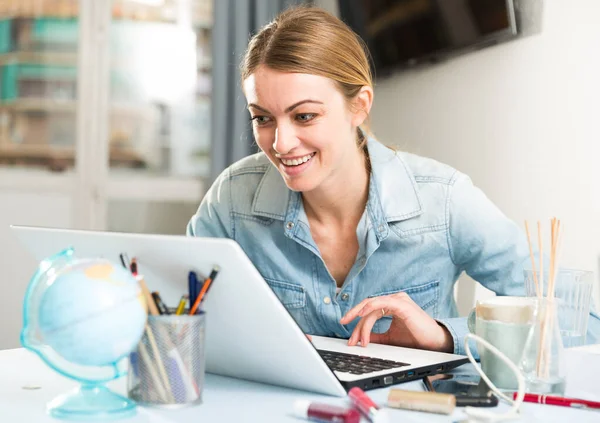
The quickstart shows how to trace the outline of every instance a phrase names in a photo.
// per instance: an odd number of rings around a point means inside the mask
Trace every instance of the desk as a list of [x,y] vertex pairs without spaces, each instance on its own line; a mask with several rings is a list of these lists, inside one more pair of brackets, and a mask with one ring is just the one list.
[[[301,398],[341,405],[348,404],[348,399],[324,396],[208,374],[206,380],[203,396],[204,404],[177,410],[164,410],[139,407],[136,417],[118,421],[123,423],[244,422],[255,422],[300,423],[304,420],[294,418],[291,414],[293,400]],[[46,366],[36,355],[24,349],[0,351],[0,423],[55,423],[60,422],[46,415],[45,408],[47,402],[58,395],[75,387],[75,383],[59,375]],[[600,387],[585,375],[595,375],[596,381],[600,375],[600,345],[593,349],[587,347],[585,351],[570,350],[568,355],[569,373],[576,376],[567,379],[567,394],[596,400],[600,399]],[[574,422],[579,423],[600,421],[600,412],[524,403],[522,419],[512,421],[531,422]],[[460,408],[451,416],[447,416],[390,409],[391,421],[400,423],[421,422],[454,422],[465,416]],[[368,392],[375,402],[382,404],[386,403],[388,388]],[[117,392],[125,393],[125,377],[108,385]],[[422,382],[411,382],[397,386],[403,389],[423,390]],[[36,390],[26,390],[23,386],[41,386]],[[502,404],[495,411],[505,410],[509,407]]]

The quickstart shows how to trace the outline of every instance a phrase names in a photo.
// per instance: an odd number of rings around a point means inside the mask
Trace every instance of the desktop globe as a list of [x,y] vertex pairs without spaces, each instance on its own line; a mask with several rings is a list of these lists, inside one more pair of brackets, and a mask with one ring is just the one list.
[[69,248],[50,258],[43,260],[29,284],[24,300],[24,324],[20,339],[24,347],[34,352],[50,367],[65,376],[80,382],[81,386],[73,392],[61,396],[48,403],[48,410],[51,415],[58,418],[104,421],[130,416],[135,413],[135,403],[107,389],[103,384],[125,374],[127,370],[126,358],[136,347],[140,340],[146,324],[146,305],[136,279],[125,269],[105,259],[79,259],[74,256],[74,250]]
[[83,260],[62,270],[55,281],[47,288],[40,302],[38,310],[38,328],[41,336],[47,344],[68,361],[86,366],[104,366],[116,362],[135,348],[143,330],[146,316],[140,290],[133,276],[122,268],[114,266],[107,261]]

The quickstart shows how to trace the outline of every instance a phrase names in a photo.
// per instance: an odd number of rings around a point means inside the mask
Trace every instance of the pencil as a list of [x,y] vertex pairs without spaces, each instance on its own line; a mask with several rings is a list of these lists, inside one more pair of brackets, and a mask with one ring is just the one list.
[[194,315],[200,304],[209,287],[216,277],[220,269],[219,266],[214,266],[212,271],[208,278],[205,281],[201,291],[195,301],[189,312],[190,315]]
[[150,314],[154,316],[161,315],[152,296],[145,282],[144,278],[136,273],[136,278],[143,292],[144,297],[146,301]]
[[175,313],[177,315],[182,315],[184,311],[188,299],[188,295],[183,295],[181,298]]
[[[165,369],[153,332],[149,324],[146,324],[146,332],[149,343],[155,359],[157,362],[158,372],[164,383],[168,395],[172,397],[170,384]],[[142,290],[143,295],[146,300],[149,313],[154,316],[160,315],[158,309],[142,275],[137,274],[137,264],[134,257],[131,263],[131,270],[139,284]]]
[[156,362],[150,358],[150,356],[143,342],[140,342],[139,347],[140,357],[142,361],[148,370],[151,378],[155,386],[156,390],[165,403],[169,403],[169,397],[166,392],[164,388],[163,384],[154,366],[155,366]]

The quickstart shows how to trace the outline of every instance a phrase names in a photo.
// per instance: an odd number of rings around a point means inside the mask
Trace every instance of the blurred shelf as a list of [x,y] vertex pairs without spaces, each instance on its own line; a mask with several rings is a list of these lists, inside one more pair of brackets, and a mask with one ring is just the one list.
[[[4,142],[0,142],[0,164],[12,164],[41,166],[54,171],[62,171],[73,166],[75,159],[75,152],[74,147],[70,146],[33,145],[25,144],[13,144]],[[142,168],[146,166],[145,160],[133,149],[119,148],[111,148],[109,153],[110,163],[115,166],[124,166],[138,168]]]
[[[78,54],[74,52],[35,51],[34,51],[14,51],[16,52],[0,53],[0,66],[15,64],[62,66],[77,68],[78,64]],[[116,71],[120,70],[125,71],[132,66],[130,58],[124,57],[111,57],[110,62],[110,66],[111,70]],[[208,56],[197,55],[196,66],[198,72],[210,72],[212,65],[212,57]]]
[[0,190],[17,191],[24,191],[46,193],[59,193],[72,194],[75,188],[75,173],[73,169],[68,169],[62,172],[49,172],[47,168],[33,167],[9,167],[0,165]]
[[[204,195],[206,184],[201,178],[151,174],[144,171],[128,169],[110,169],[106,192],[108,200],[121,200],[145,202],[149,201],[164,202],[168,201],[197,204],[201,201]],[[77,183],[76,172],[72,167],[60,172],[49,172],[47,168],[39,167],[8,167],[0,165],[0,190],[29,191],[44,193],[48,192],[57,193],[73,194]]]
[[[59,19],[70,20],[79,18],[78,13],[25,13],[3,12],[0,7],[0,17],[3,19],[44,19],[48,18],[53,19]],[[113,13],[112,18],[113,22],[145,22],[168,23],[178,24],[174,18],[166,17],[154,16],[142,14],[127,16]],[[212,19],[195,19],[191,23],[192,28],[196,30],[211,30],[213,26],[213,22]]]
[[[0,103],[0,112],[4,111],[17,112],[75,112],[77,108],[77,102],[74,100],[56,100],[40,98],[21,98],[10,102]],[[111,111],[126,114],[134,114],[139,115],[149,112],[152,106],[148,105],[127,103],[111,102],[110,107]]]
[[19,51],[0,54],[0,66],[15,63],[42,64],[50,65],[73,66],[77,66],[77,53],[73,52],[36,52]]

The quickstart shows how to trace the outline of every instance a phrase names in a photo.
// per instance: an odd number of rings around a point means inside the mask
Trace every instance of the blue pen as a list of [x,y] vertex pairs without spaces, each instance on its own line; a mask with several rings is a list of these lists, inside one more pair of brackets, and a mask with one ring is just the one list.
[[198,295],[199,295],[200,289],[198,282],[197,275],[194,271],[190,271],[188,275],[188,280],[189,298],[190,304],[194,304],[195,301]]

